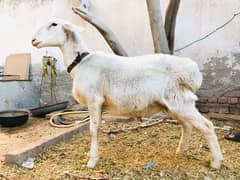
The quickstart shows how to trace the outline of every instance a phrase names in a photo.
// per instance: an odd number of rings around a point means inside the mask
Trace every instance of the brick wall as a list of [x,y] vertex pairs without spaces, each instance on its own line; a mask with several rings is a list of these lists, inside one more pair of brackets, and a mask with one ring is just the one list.
[[196,105],[200,112],[205,113],[212,112],[216,113],[231,114],[240,114],[240,88],[237,89],[225,92],[222,96],[218,97],[199,97],[199,99],[196,104]]

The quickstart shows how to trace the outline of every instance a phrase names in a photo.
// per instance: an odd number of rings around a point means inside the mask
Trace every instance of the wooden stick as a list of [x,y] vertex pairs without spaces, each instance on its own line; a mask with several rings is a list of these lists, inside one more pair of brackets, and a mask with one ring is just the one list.
[[212,119],[220,120],[225,121],[240,121],[240,116],[238,115],[223,114],[217,113],[208,113],[207,116]]
[[148,124],[144,123],[141,124],[137,126],[127,128],[123,128],[115,130],[103,131],[104,133],[111,134],[116,134],[122,132],[126,132],[134,130],[137,130],[141,128],[145,128],[150,127],[156,125],[160,123],[171,123],[175,124],[178,122],[175,120],[169,120],[169,117],[166,116],[161,119],[159,120],[154,120],[154,122]]

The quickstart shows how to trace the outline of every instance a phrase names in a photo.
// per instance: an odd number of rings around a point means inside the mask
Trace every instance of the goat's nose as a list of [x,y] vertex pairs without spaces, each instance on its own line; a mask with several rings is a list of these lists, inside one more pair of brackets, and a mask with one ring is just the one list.
[[32,40],[32,45],[36,40],[36,38],[35,38],[33,39]]

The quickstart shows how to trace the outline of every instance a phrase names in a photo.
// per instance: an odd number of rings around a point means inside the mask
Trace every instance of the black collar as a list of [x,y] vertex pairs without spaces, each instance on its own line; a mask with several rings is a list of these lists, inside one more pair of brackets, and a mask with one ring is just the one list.
[[81,62],[83,58],[90,54],[89,52],[83,52],[81,55],[78,51],[78,54],[74,61],[68,66],[67,71],[69,74],[75,66]]

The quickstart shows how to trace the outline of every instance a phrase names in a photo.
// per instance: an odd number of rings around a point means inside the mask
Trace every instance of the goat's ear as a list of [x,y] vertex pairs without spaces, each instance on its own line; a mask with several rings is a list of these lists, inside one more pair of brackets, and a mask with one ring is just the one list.
[[73,30],[69,24],[64,24],[63,27],[64,32],[69,32],[67,31],[71,32],[73,31]]
[[63,29],[66,35],[67,39],[72,39],[73,41],[74,37],[74,31],[70,25],[66,24],[64,24],[63,27]]
[[84,29],[83,27],[74,25],[64,24],[63,27],[64,30],[67,31],[72,31],[81,32],[85,31],[85,27]]
[[75,33],[78,32],[83,32],[85,29],[84,28],[80,26],[71,25],[67,24],[64,24],[63,27],[63,29],[67,37],[67,39],[70,39],[75,40]]

